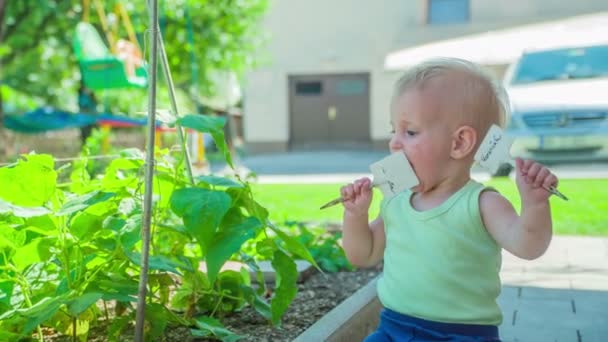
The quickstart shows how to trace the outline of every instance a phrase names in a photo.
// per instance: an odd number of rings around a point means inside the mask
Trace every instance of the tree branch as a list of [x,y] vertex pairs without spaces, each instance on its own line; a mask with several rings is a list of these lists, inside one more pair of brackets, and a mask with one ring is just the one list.
[[29,44],[24,47],[17,52],[12,52],[0,59],[0,65],[5,65],[10,63],[19,55],[23,55],[24,52],[32,49],[39,45],[40,41],[44,38],[45,34],[44,28],[50,21],[56,17],[55,13],[51,12],[46,15],[40,23],[39,27],[35,31],[36,33],[29,42]]
[[[22,9],[16,16],[16,23],[11,26],[6,28],[6,30],[2,30],[3,26],[0,26],[0,42],[3,42],[5,37],[8,38],[14,33],[21,23],[25,22],[25,18],[31,13],[30,2],[22,1],[21,4],[26,4]],[[6,6],[5,0],[1,0],[3,5],[1,9],[3,13],[0,13],[0,18],[2,18],[2,22],[4,22],[4,18]]]

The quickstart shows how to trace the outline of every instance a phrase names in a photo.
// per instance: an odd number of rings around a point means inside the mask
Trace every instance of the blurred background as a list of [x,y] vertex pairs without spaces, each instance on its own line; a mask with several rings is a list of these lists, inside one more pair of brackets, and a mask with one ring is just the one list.
[[[488,0],[388,0],[373,2],[359,0],[313,1],[253,1],[205,3],[184,0],[160,2],[160,24],[176,88],[180,112],[222,115],[229,119],[226,131],[231,148],[244,159],[261,154],[327,150],[385,152],[389,136],[388,103],[394,81],[409,66],[434,56],[453,56],[478,62],[504,84],[511,98],[512,113],[507,130],[516,142],[511,153],[553,163],[599,163],[608,159],[608,34],[608,3],[601,0],[562,2],[546,0],[505,2]],[[9,161],[19,154],[35,150],[65,156],[75,155],[94,128],[101,128],[93,148],[106,154],[111,147],[143,147],[147,77],[144,67],[147,17],[144,1],[59,0],[55,1],[0,1],[0,122],[1,160]],[[190,145],[199,165],[214,161],[211,138],[192,136]],[[170,145],[176,141],[170,127],[158,127],[160,144]],[[170,109],[168,91],[159,91],[161,108]],[[366,172],[367,160],[363,163],[351,172]],[[256,158],[251,160],[253,171],[266,172],[264,168],[256,170]],[[508,175],[508,167],[498,173]]]
[[276,2],[268,11],[263,25],[271,35],[266,52],[270,61],[247,75],[245,89],[245,138],[248,150],[258,152],[303,150],[333,148],[386,150],[389,134],[389,100],[394,82],[405,68],[426,59],[438,56],[460,57],[479,63],[503,82],[511,98],[512,115],[509,124],[509,134],[516,140],[513,155],[533,157],[546,161],[597,161],[607,158],[608,100],[605,95],[608,88],[608,3],[601,1],[560,2],[554,1],[503,1],[447,0],[395,1]]

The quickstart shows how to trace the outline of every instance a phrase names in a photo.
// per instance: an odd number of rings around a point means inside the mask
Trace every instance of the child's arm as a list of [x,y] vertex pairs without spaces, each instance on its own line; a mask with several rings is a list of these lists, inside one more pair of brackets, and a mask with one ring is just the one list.
[[370,267],[375,265],[382,259],[385,245],[385,237],[383,220],[379,217],[370,223],[368,212],[372,198],[371,181],[367,178],[362,178],[349,185],[342,187],[341,194],[345,200],[343,203],[345,209],[343,219],[343,248],[348,259],[354,266],[361,267]]
[[488,231],[500,246],[519,257],[530,260],[540,257],[548,248],[552,235],[552,224],[549,200],[550,193],[542,187],[557,186],[557,178],[545,167],[540,164],[530,160],[517,159],[516,164],[516,180],[522,202],[521,215],[518,216],[510,202],[498,193],[487,191],[480,196],[480,209],[483,221]]

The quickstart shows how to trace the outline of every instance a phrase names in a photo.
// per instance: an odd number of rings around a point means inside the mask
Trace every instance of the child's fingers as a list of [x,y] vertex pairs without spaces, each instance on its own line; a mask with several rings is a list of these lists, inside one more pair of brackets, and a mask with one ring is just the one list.
[[527,176],[529,172],[531,167],[534,165],[534,161],[533,160],[525,159],[521,159],[521,163],[519,172],[521,173],[519,174],[525,178],[523,179],[527,181],[526,175]]
[[358,194],[360,194],[367,191],[370,187],[371,180],[368,179],[370,178],[363,178],[356,180],[354,184],[355,184],[355,192]]
[[349,200],[353,198],[354,192],[354,188],[352,184],[348,184],[350,185],[343,186],[341,189],[341,197],[346,200]]
[[523,168],[524,161],[520,158],[516,158],[515,161],[516,165],[516,169],[521,173],[521,172]]
[[359,179],[354,182],[354,188],[355,194],[360,194],[362,189],[363,183],[364,181],[361,179]]
[[548,188],[552,186],[555,187],[557,187],[558,183],[559,182],[557,177],[553,174],[550,174],[549,176],[545,178],[543,183],[543,187]]
[[545,179],[551,174],[549,170],[545,167],[541,167],[540,171],[537,174],[534,181],[534,187],[539,187],[542,185],[543,185]]
[[537,163],[532,163],[527,171],[526,175],[526,179],[527,183],[531,183],[535,180],[538,173],[541,169],[541,165]]

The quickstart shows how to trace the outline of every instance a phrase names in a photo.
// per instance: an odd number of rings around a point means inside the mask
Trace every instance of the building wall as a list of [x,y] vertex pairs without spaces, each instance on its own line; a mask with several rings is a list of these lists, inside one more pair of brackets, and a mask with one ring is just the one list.
[[244,126],[245,140],[250,151],[254,152],[286,150],[289,139],[289,110],[288,75],[300,75],[368,72],[370,76],[370,136],[377,146],[384,148],[390,131],[388,103],[394,81],[399,77],[398,73],[384,70],[384,58],[390,52],[411,46],[489,30],[586,13],[594,13],[600,10],[608,10],[608,0],[579,0],[575,2],[554,0],[470,0],[470,23],[451,25],[426,25],[427,0],[305,0],[273,0],[264,22],[263,27],[268,36],[267,48],[259,56],[263,66],[245,76]]

